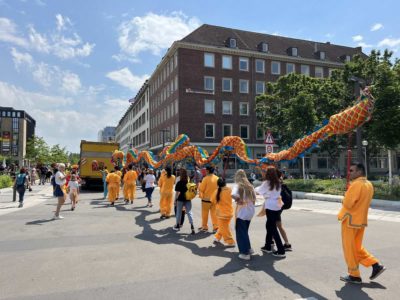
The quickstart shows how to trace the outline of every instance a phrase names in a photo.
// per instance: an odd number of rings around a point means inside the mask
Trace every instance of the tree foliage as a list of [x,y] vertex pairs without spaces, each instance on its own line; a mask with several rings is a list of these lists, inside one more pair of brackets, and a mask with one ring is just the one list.
[[50,147],[45,141],[42,137],[35,136],[27,141],[27,145],[25,158],[30,160],[35,163],[48,164],[63,162],[69,162],[69,154],[63,146],[63,148],[58,144],[54,145]]

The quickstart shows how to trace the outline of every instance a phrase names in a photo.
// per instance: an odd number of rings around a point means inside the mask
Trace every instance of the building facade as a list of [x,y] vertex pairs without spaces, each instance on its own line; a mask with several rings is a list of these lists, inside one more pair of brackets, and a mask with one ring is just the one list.
[[116,140],[120,145],[120,150],[126,153],[128,149],[133,147],[141,151],[149,149],[149,138],[150,140],[149,125],[150,114],[149,109],[149,88],[147,80],[134,98],[130,100],[131,104],[119,122],[116,128]]
[[114,142],[116,139],[116,127],[110,126],[106,126],[105,128],[99,131],[98,136],[98,141],[101,142]]
[[22,110],[16,110],[10,107],[0,107],[0,154],[5,157],[9,158],[11,162],[22,166],[26,164],[24,160],[26,153],[26,149],[27,141],[35,135],[35,130],[36,122],[29,114]]

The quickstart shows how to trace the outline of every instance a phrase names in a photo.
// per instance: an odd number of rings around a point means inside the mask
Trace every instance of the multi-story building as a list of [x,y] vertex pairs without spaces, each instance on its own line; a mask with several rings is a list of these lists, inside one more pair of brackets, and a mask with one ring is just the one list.
[[134,98],[130,100],[131,104],[119,122],[116,128],[116,140],[120,145],[120,150],[126,153],[129,148],[134,147],[139,150],[149,150],[149,91],[148,82],[146,81]]
[[105,128],[99,131],[98,136],[98,141],[101,142],[114,142],[116,138],[116,127],[110,126],[106,126]]
[[27,113],[22,110],[15,110],[11,107],[0,107],[0,155],[10,158],[11,162],[16,163],[20,166],[25,165],[24,159],[26,154],[26,149],[27,141],[34,136],[35,132],[36,121]]

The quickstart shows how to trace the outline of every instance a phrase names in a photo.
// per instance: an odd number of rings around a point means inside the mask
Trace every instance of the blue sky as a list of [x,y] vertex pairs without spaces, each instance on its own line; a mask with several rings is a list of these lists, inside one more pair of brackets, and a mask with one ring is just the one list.
[[0,0],[0,105],[24,109],[37,120],[37,135],[44,137],[50,145],[58,143],[73,152],[78,152],[81,139],[96,140],[98,131],[106,125],[115,126],[128,106],[128,99],[133,98],[145,79],[149,77],[173,41],[180,39],[204,23],[303,39],[353,46],[361,46],[367,55],[372,49],[391,49],[396,57],[400,57],[400,23],[397,18],[400,5],[397,1],[293,1],[183,1],[73,0]]

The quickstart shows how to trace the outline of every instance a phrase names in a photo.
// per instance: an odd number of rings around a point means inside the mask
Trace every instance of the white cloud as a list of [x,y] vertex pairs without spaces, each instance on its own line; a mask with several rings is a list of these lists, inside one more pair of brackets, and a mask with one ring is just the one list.
[[370,30],[372,31],[376,31],[384,28],[384,26],[380,23],[375,23],[371,28]]
[[60,31],[66,29],[68,25],[72,25],[72,24],[71,20],[67,17],[63,17],[61,14],[57,14],[56,16],[56,20],[57,30]]
[[364,42],[359,42],[358,45],[359,46],[363,48],[371,48],[374,46],[372,44],[368,44]]
[[20,66],[32,66],[33,64],[33,60],[32,56],[28,53],[24,53],[20,52],[14,48],[11,49],[11,53],[13,60],[14,64],[17,70],[19,70]]
[[81,88],[81,84],[80,79],[78,75],[70,72],[68,72],[63,76],[62,81],[62,87],[64,90],[69,92],[73,94],[77,94],[80,90]]
[[352,39],[354,42],[358,42],[363,40],[363,36],[359,35],[355,35],[357,36],[353,36]]
[[389,47],[391,48],[396,47],[400,45],[400,39],[389,38],[385,38],[378,43],[378,47]]
[[140,52],[149,51],[155,55],[160,55],[161,51],[162,50],[170,47],[173,42],[182,38],[201,25],[198,19],[194,17],[190,18],[180,12],[174,12],[169,15],[158,15],[151,12],[142,17],[135,17],[129,21],[124,22],[119,26],[118,31],[119,36],[118,40],[121,51],[129,56],[137,56]]
[[106,77],[116,82],[122,86],[126,87],[133,91],[135,91],[139,90],[145,81],[145,80],[149,78],[150,77],[146,74],[142,76],[137,76],[131,73],[129,69],[125,67],[125,68],[107,73]]
[[0,18],[0,41],[24,47],[28,46],[28,42],[22,37],[18,34],[16,25],[9,19],[5,18]]
[[41,62],[33,65],[31,69],[32,69],[32,73],[34,80],[42,86],[47,88],[51,86],[54,87],[55,76],[59,75],[58,74],[58,68],[49,66],[48,64]]

